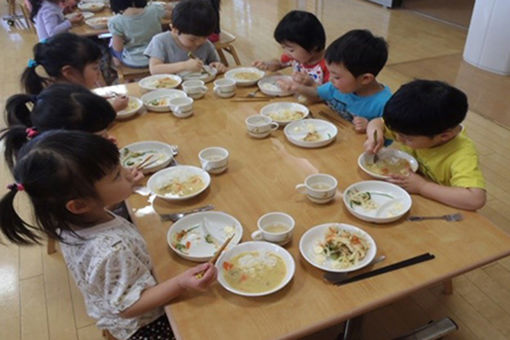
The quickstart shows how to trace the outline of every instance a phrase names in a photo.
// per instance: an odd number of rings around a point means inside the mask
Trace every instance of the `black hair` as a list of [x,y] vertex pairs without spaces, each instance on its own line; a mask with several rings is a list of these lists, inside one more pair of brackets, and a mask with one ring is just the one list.
[[221,0],[210,0],[211,4],[212,5],[215,12],[216,20],[216,25],[214,31],[213,29],[213,33],[219,34],[221,32],[220,23],[220,14]]
[[115,13],[120,13],[126,9],[130,7],[139,8],[144,8],[147,4],[147,0],[110,0],[110,2],[111,10]]
[[7,239],[17,244],[28,244],[39,243],[41,231],[51,238],[61,240],[60,231],[70,231],[72,225],[85,226],[82,217],[74,214],[67,210],[66,203],[71,200],[79,198],[97,198],[97,193],[94,184],[115,169],[119,164],[119,153],[117,147],[111,142],[99,136],[85,132],[73,131],[53,130],[35,138],[20,150],[19,159],[14,169],[14,176],[16,183],[21,184],[30,198],[34,211],[36,222],[34,227],[21,219],[14,209],[13,202],[16,194],[19,190],[15,185],[3,197],[0,201],[0,229]]
[[386,41],[381,37],[375,37],[369,30],[352,30],[346,33],[329,45],[325,54],[326,63],[342,64],[355,78],[366,73],[371,73],[376,77],[386,63],[388,56],[388,47]]
[[[29,0],[29,1],[31,5],[30,19],[33,23],[36,16],[41,7],[44,0]],[[63,0],[47,0],[54,3],[59,3],[65,1]]]
[[314,14],[304,11],[293,10],[285,15],[280,21],[274,31],[274,37],[276,41],[280,43],[289,42],[296,43],[310,53],[313,52],[319,52],[325,49],[326,36],[325,31],[321,23]]
[[460,90],[446,83],[440,81],[420,80],[416,80],[401,86],[399,90],[389,99],[384,108],[383,117],[386,125],[393,131],[409,135],[419,135],[432,137],[458,125],[465,119],[468,108],[467,96]]
[[[33,48],[33,59],[35,63],[27,67],[24,71],[21,77],[21,83],[26,92],[30,94],[39,94],[42,90],[61,76],[61,68],[67,65],[71,66],[82,72],[86,65],[98,61],[101,57],[101,51],[98,45],[91,40],[71,33],[60,33],[42,42],[35,44]],[[49,78],[39,75],[36,71],[37,65],[41,65]]]
[[181,0],[175,7],[172,12],[172,27],[177,29],[181,34],[189,34],[201,37],[206,37],[213,33],[217,26],[217,20],[215,10],[210,1],[202,0]]
[[[38,132],[42,132],[55,129],[78,130],[94,133],[105,129],[115,118],[116,114],[110,103],[104,98],[99,96],[82,86],[68,83],[59,83],[51,86],[44,90],[38,96],[32,95],[20,94],[9,97],[6,105],[5,116],[8,127],[1,131],[0,140],[5,140],[5,148],[4,155],[8,166],[12,170],[16,156],[19,150],[31,137],[27,132],[27,128],[33,128]],[[26,106],[31,103],[31,110]]]

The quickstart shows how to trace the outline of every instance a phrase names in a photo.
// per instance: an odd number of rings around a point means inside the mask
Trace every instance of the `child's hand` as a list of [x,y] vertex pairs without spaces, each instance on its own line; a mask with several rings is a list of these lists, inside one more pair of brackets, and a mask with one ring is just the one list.
[[81,12],[80,12],[68,19],[72,24],[76,24],[81,23],[84,19],[84,18]]
[[277,60],[266,61],[262,61],[258,60],[252,63],[252,66],[264,71],[271,71],[273,72],[278,70],[282,68],[280,64]]
[[409,193],[420,193],[424,185],[427,184],[427,180],[423,177],[411,171],[406,175],[402,175],[392,174],[388,180],[389,182],[400,186],[404,189]]
[[122,111],[124,109],[128,106],[129,101],[129,97],[127,96],[117,96],[113,99],[112,106],[116,112]]
[[306,71],[302,70],[298,72],[294,72],[292,75],[292,78],[296,83],[301,84],[307,86],[312,86],[314,83],[313,79],[310,76]]
[[134,187],[136,185],[145,177],[142,171],[137,169],[136,170],[136,167],[129,169],[130,173],[130,177]]
[[184,62],[184,69],[188,71],[196,72],[200,72],[202,70],[203,64],[202,60],[193,58],[191,58]]
[[[190,289],[202,291],[204,290],[212,283],[216,280],[217,273],[217,269],[213,264],[209,263],[205,263],[194,267],[184,272],[177,277],[179,286],[186,289]],[[202,277],[197,277],[197,274],[203,272],[204,272]]]
[[299,86],[300,85],[292,80],[285,78],[284,78],[277,81],[277,85],[279,86],[282,91],[289,92],[295,92]]
[[210,65],[211,66],[215,68],[218,72],[218,74],[224,73],[225,72],[227,68],[226,67],[223,63],[219,62],[211,62]]
[[367,134],[367,139],[364,143],[364,148],[366,152],[373,153],[377,153],[384,145],[384,140],[383,129],[373,125],[374,120],[372,120],[367,126],[366,130]]
[[365,133],[368,124],[368,120],[365,118],[359,116],[355,116],[352,121],[354,125],[355,131],[359,133]]

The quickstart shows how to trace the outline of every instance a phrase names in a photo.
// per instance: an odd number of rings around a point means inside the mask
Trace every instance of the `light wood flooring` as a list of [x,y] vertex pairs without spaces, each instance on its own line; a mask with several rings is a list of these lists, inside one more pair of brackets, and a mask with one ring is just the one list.
[[[390,45],[390,59],[379,79],[394,91],[403,83],[417,77],[444,79],[459,86],[469,94],[471,110],[465,123],[468,133],[475,141],[481,156],[481,165],[488,183],[489,200],[481,212],[501,228],[510,231],[510,180],[507,173],[510,168],[510,131],[502,126],[510,126],[510,108],[504,94],[510,91],[509,78],[496,76],[473,68],[460,61],[467,31],[425,18],[404,10],[388,10],[363,0],[308,1],[238,0],[223,0],[222,28],[238,35],[236,46],[244,65],[254,60],[278,56],[282,51],[272,37],[275,24],[289,10],[297,8],[315,12],[325,26],[329,43],[347,30],[355,28],[367,28],[387,39]],[[44,247],[18,247],[10,245],[0,247],[0,339],[18,340],[101,339],[101,335],[85,312],[81,296],[68,274],[60,254],[46,255]],[[442,295],[440,286],[431,287],[366,315],[364,329],[364,339],[388,339],[407,332],[431,320],[449,316],[459,324],[460,330],[447,339],[510,339],[510,258],[506,258],[454,279],[454,294]],[[35,35],[22,30],[10,29],[3,21],[0,30],[0,76],[0,105],[4,105],[8,96],[19,91],[19,76],[31,55],[31,47],[36,41]],[[2,189],[11,179],[3,168],[0,183]],[[0,8],[2,14],[8,13],[6,3],[2,1]],[[329,338],[330,332],[310,338]],[[26,207],[25,202],[19,202],[19,208]]]

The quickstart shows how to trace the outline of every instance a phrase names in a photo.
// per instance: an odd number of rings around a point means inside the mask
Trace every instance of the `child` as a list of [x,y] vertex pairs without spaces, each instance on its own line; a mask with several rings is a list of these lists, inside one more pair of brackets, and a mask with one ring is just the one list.
[[110,3],[112,10],[116,15],[108,21],[108,27],[112,37],[111,44],[113,56],[127,66],[138,68],[143,68],[148,66],[149,60],[143,53],[153,36],[161,32],[161,18],[170,18],[172,10],[171,6],[167,4],[164,7],[158,4],[151,4],[147,6],[147,0],[111,0]]
[[367,30],[351,30],[336,40],[327,48],[325,57],[330,74],[330,82],[315,89],[299,84],[292,84],[291,89],[314,99],[322,99],[333,109],[339,113],[343,118],[353,122],[356,131],[360,133],[365,132],[368,121],[382,115],[384,106],[391,96],[391,90],[377,81],[376,77],[385,64],[388,56],[387,45],[383,38],[375,37]]
[[293,70],[293,80],[298,83],[308,86],[316,86],[324,83],[328,81],[329,75],[324,58],[324,52],[326,37],[324,29],[322,25],[315,15],[309,12],[294,10],[285,15],[278,24],[274,32],[274,38],[282,46],[284,53],[279,60],[261,61],[255,61],[252,65],[263,70],[276,71],[291,66]]
[[[402,86],[387,103],[382,118],[374,119],[368,125],[365,147],[368,152],[376,152],[381,148],[384,136],[394,139],[403,145],[402,149],[415,157],[420,165],[420,174],[410,173],[406,176],[392,175],[389,181],[402,187],[411,193],[417,193],[423,196],[457,208],[475,210],[484,206],[486,199],[484,179],[479,167],[477,153],[472,141],[466,134],[461,124],[466,116],[468,107],[466,95],[461,91],[443,82],[423,80],[416,80]],[[376,134],[377,140],[373,140],[375,130]],[[384,130],[389,133],[384,135]]]
[[[185,71],[198,72],[202,70],[204,64],[209,65],[217,69],[220,73],[225,71],[226,68],[220,61],[214,45],[206,38],[212,33],[216,26],[216,15],[214,9],[208,1],[200,0],[183,0],[178,3],[173,10],[172,15],[171,31],[161,33],[153,37],[144,53],[150,58],[149,65],[151,74],[174,73],[179,73]],[[189,56],[191,52],[193,57]]]
[[[37,44],[33,47],[34,57],[29,62],[21,77],[21,83],[27,93],[35,95],[39,94],[44,88],[56,82],[67,82],[82,85],[89,89],[96,88],[101,78],[99,64],[101,56],[101,51],[97,44],[86,38],[70,33],[62,33]],[[112,105],[116,111],[120,111],[127,106],[129,99],[126,97],[116,97]],[[41,76],[37,71],[38,66],[42,67],[47,76]]]
[[[172,333],[166,316],[162,307],[188,289],[204,290],[215,280],[216,272],[214,265],[207,263],[199,265],[161,283],[157,283],[151,272],[152,264],[143,238],[134,225],[106,210],[105,206],[120,202],[131,194],[133,182],[129,173],[119,165],[119,151],[113,143],[93,134],[76,131],[52,131],[39,136],[22,148],[14,171],[15,183],[9,186],[10,191],[6,193],[0,202],[0,229],[9,240],[17,244],[31,244],[39,241],[39,230],[51,238],[60,240],[61,249],[68,268],[85,299],[88,314],[96,320],[98,328],[107,329],[116,339],[145,339],[149,338],[172,339]],[[31,199],[37,223],[33,226],[22,220],[16,212],[13,201],[19,191],[25,191]],[[199,278],[195,275],[203,271],[204,275]]]
[[59,33],[68,31],[72,26],[72,24],[76,24],[83,21],[83,17],[81,13],[79,13],[69,19],[64,18],[63,9],[66,5],[66,0],[30,0],[32,10],[31,11],[31,20],[35,22],[35,26],[38,36],[40,42]]

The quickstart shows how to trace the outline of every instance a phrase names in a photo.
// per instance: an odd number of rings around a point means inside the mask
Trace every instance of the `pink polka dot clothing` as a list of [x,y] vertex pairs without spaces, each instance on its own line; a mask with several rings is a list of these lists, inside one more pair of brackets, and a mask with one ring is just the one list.
[[326,66],[325,59],[321,59],[321,61],[315,64],[309,65],[300,63],[296,60],[285,54],[282,54],[281,58],[281,62],[288,65],[292,67],[294,72],[306,71],[313,80],[319,85],[326,83],[329,79],[329,72]]

